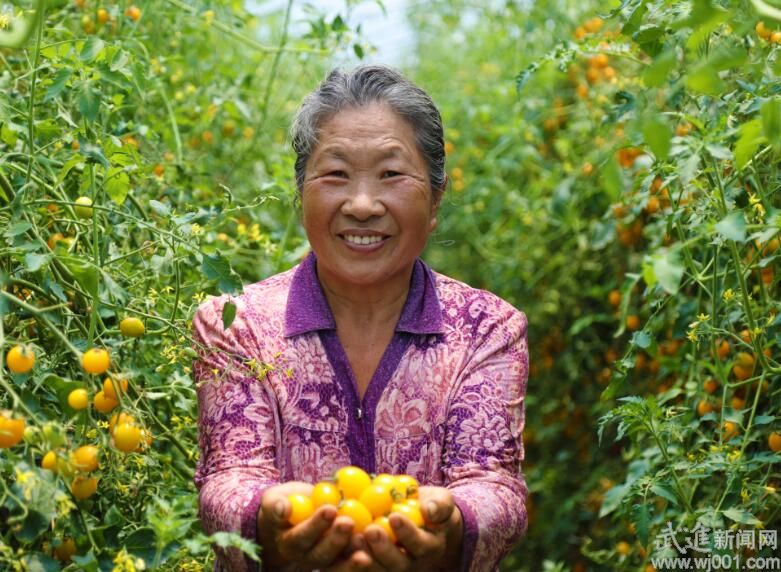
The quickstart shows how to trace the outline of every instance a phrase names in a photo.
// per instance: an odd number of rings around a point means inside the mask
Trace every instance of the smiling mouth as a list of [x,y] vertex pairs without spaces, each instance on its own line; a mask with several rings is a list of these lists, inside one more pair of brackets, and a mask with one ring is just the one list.
[[342,235],[337,235],[343,240],[351,244],[362,245],[369,245],[378,243],[386,240],[390,236],[364,236]]

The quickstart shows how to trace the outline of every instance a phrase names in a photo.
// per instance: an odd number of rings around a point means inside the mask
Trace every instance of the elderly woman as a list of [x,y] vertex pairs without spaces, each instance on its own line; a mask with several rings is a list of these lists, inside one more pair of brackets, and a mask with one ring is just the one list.
[[[200,516],[206,532],[234,531],[262,545],[262,569],[383,570],[493,570],[525,531],[527,488],[520,468],[528,363],[526,315],[502,299],[431,270],[419,257],[437,223],[436,213],[447,184],[442,120],[429,95],[394,70],[383,66],[361,66],[348,73],[335,69],[303,102],[292,129],[302,220],[312,251],[294,268],[246,287],[240,297],[217,296],[200,305],[192,323],[199,354],[193,371],[198,383],[200,456],[195,480],[200,492]],[[411,474],[422,484],[419,495],[426,526],[418,529],[406,516],[391,514],[390,523],[398,539],[394,545],[381,527],[371,525],[361,534],[353,533],[353,522],[331,506],[321,506],[308,520],[290,527],[288,493],[311,491],[312,485],[347,465],[359,466],[369,473]],[[259,567],[235,548],[216,548],[217,570],[255,570]],[[228,300],[237,306],[234,322],[223,330],[222,311]]]

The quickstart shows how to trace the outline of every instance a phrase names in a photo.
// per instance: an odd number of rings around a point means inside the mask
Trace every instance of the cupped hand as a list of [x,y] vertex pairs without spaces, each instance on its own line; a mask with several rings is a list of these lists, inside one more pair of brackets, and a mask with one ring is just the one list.
[[258,539],[263,549],[263,562],[272,567],[295,563],[299,568],[308,569],[326,568],[335,564],[349,547],[353,525],[352,520],[346,517],[337,517],[337,510],[334,506],[326,505],[317,509],[311,517],[295,526],[287,522],[291,512],[291,504],[287,499],[288,495],[298,493],[310,496],[313,486],[307,483],[293,481],[269,488],[264,492],[258,516]]
[[353,535],[351,546],[352,553],[345,559],[326,569],[327,572],[339,572],[358,571],[383,572],[387,571],[400,572],[419,570],[452,570],[458,568],[463,538],[463,520],[449,490],[441,487],[422,486],[419,490],[419,499],[425,522],[425,528],[418,528],[405,516],[392,513],[389,519],[398,543],[393,543],[383,529],[376,525],[369,525],[362,534]]

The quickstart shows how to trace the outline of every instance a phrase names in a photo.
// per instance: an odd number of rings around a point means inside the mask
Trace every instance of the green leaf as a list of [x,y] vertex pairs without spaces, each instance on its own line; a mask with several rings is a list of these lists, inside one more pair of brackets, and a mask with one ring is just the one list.
[[100,107],[100,94],[91,84],[84,84],[78,94],[76,99],[78,111],[90,122],[92,122],[97,118]]
[[30,510],[21,529],[15,532],[15,537],[20,540],[26,543],[31,543],[37,539],[42,533],[46,531],[49,525],[49,517],[35,510]]
[[13,148],[15,145],[18,138],[18,133],[11,125],[7,123],[3,123],[2,127],[0,129],[0,139],[9,147]]
[[669,126],[665,122],[655,118],[648,118],[643,123],[642,130],[644,138],[658,160],[663,161],[668,158],[670,149],[670,143],[672,136],[672,131]]
[[750,525],[753,526],[761,526],[763,523],[749,512],[739,507],[733,507],[733,508],[723,511],[724,516],[737,523]]
[[690,71],[686,78],[686,86],[691,90],[700,93],[713,96],[719,96],[722,92],[726,91],[726,83],[720,78],[716,69],[707,63],[705,63]]
[[742,211],[734,211],[726,216],[724,219],[715,225],[715,230],[721,234],[726,238],[743,244],[747,239],[746,232],[746,223]]
[[631,341],[632,345],[645,349],[649,347],[651,343],[651,337],[644,329],[633,334]]
[[80,258],[73,256],[58,256],[59,260],[66,266],[86,292],[88,292],[93,298],[97,298],[98,293],[99,275],[98,269],[90,263]]
[[677,249],[670,249],[654,255],[653,260],[653,268],[654,274],[660,285],[668,294],[675,295],[678,291],[679,287],[684,271],[684,267],[680,260],[680,255]]
[[772,143],[776,152],[781,152],[781,98],[775,97],[768,100],[761,106],[760,111],[762,126],[762,132],[765,138]]
[[70,171],[76,166],[80,163],[84,163],[84,159],[81,155],[77,154],[70,158],[61,168],[57,178],[57,182],[60,183],[64,181]]
[[364,57],[364,51],[361,45],[357,43],[353,44],[353,50],[355,54],[359,59],[363,59]]
[[642,545],[647,545],[648,543],[650,520],[650,511],[648,505],[644,504],[633,505],[631,515],[632,521],[635,525],[636,532],[639,540]]
[[28,272],[35,272],[37,271],[46,264],[47,264],[52,255],[46,254],[26,253],[25,256],[25,267]]
[[708,0],[695,0],[691,14],[685,23],[693,30],[686,43],[687,49],[692,52],[698,50],[703,42],[708,38],[710,34],[718,28],[721,24],[729,19],[730,13],[714,5]]
[[44,101],[48,101],[54,98],[62,92],[66,85],[72,74],[72,70],[65,68],[61,68],[57,73],[53,79],[51,84],[44,97]]
[[657,495],[667,500],[673,504],[678,504],[678,500],[672,492],[661,484],[657,483],[651,487],[651,491]]
[[163,217],[168,217],[171,213],[170,207],[164,203],[163,203],[153,199],[149,201],[149,205],[155,213]]
[[738,169],[743,169],[748,162],[752,159],[759,147],[766,139],[762,132],[762,124],[759,119],[755,119],[744,124],[740,128],[740,136],[735,146],[734,155],[735,153],[735,163]]
[[232,302],[228,301],[224,305],[222,309],[223,329],[227,330],[231,325],[235,318],[237,309],[236,305]]
[[79,570],[82,570],[86,572],[99,572],[99,565],[97,560],[95,556],[91,550],[82,556],[80,555],[74,555],[72,558],[73,562],[79,566]]
[[123,204],[128,194],[130,186],[130,181],[128,176],[123,167],[112,167],[107,171],[104,187],[108,195],[112,201],[119,205]]
[[241,278],[231,269],[228,259],[218,253],[213,255],[204,255],[201,269],[209,280],[218,280],[218,287],[221,292],[233,294],[238,292],[242,287]]
[[5,237],[11,238],[23,234],[33,226],[28,221],[21,221],[10,225],[4,234]]
[[642,75],[643,81],[647,87],[658,87],[662,85],[668,80],[670,72],[676,67],[677,59],[676,54],[674,49],[668,49],[658,55],[650,65],[645,68]]
[[[103,149],[98,145],[85,141],[81,141],[81,152],[88,162],[96,163],[101,165],[108,170],[109,167],[109,163],[103,152]],[[87,180],[90,180],[88,176]]]
[[639,2],[622,26],[621,33],[626,36],[630,36],[637,31],[642,23],[644,17],[648,10],[648,7],[645,2]]
[[617,485],[606,492],[599,513],[599,518],[603,517],[617,509],[623,499],[626,495],[630,488],[629,486],[623,484],[621,485]]
[[62,569],[59,562],[44,554],[36,552],[32,552],[25,555],[23,559],[24,570],[31,572],[57,572]]
[[92,61],[98,56],[103,49],[105,44],[98,36],[92,35],[86,41],[79,55],[79,59],[84,62]]
[[620,170],[617,161],[612,153],[609,158],[601,169],[603,188],[607,191],[607,195],[612,202],[618,201],[623,192],[623,182]]

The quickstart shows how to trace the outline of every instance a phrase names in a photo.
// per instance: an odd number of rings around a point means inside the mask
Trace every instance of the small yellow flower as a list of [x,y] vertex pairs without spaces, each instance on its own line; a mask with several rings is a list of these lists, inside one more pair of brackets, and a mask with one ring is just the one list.
[[11,16],[5,13],[1,13],[3,14],[0,14],[0,29],[5,29],[9,28],[12,20],[11,21]]
[[729,289],[725,290],[722,296],[725,302],[729,302],[735,298],[735,294],[731,288],[727,288]]
[[203,14],[204,19],[207,25],[211,25],[214,21],[215,15],[214,11],[210,10],[206,10]]
[[205,297],[205,293],[201,292],[198,292],[192,296],[192,300],[196,303],[198,304],[202,303]]

